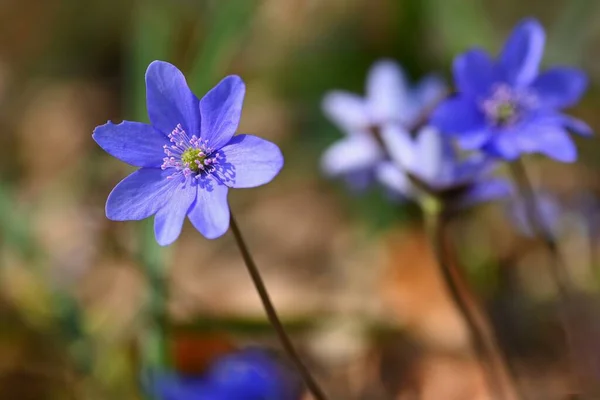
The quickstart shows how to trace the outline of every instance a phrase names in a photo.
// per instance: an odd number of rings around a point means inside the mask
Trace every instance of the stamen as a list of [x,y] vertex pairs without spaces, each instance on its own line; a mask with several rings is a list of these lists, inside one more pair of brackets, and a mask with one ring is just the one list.
[[171,145],[163,145],[163,151],[166,155],[160,169],[165,170],[172,167],[175,171],[166,179],[172,179],[178,175],[182,175],[186,178],[192,176],[199,180],[202,173],[212,173],[216,171],[215,165],[221,157],[218,153],[212,155],[213,150],[208,145],[208,140],[202,140],[195,135],[189,137],[183,128],[181,124],[177,125],[168,136]]

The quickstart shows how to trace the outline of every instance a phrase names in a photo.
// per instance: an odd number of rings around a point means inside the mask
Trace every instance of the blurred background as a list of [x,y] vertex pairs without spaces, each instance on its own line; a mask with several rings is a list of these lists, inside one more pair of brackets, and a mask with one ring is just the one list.
[[[269,186],[232,192],[230,201],[277,306],[308,362],[333,399],[490,399],[463,324],[446,295],[414,206],[392,202],[376,188],[359,195],[321,176],[319,162],[322,151],[342,135],[320,112],[321,97],[331,88],[363,93],[366,73],[373,62],[384,57],[399,60],[413,82],[433,71],[450,80],[451,61],[459,53],[476,44],[495,54],[513,26],[524,16],[538,17],[549,33],[544,62],[582,67],[590,76],[590,89],[573,114],[599,128],[600,38],[600,3],[591,0],[154,0],[1,0],[0,5],[0,399],[139,399],[140,365],[165,353],[169,364],[184,372],[201,372],[211,357],[251,343],[278,348],[230,233],[215,241],[206,240],[187,223],[178,242],[162,249],[154,241],[151,221],[119,223],[104,218],[104,201],[114,185],[134,169],[104,153],[90,138],[95,126],[124,119],[146,121],[144,73],[152,59],[172,61],[185,73],[194,92],[200,97],[227,74],[239,74],[248,84],[240,132],[256,134],[279,144],[287,161],[282,174]],[[450,227],[459,260],[490,313],[521,390],[533,399],[565,399],[574,391],[558,314],[554,286],[546,272],[547,254],[536,240],[521,235],[506,216],[506,203],[482,206],[465,214]],[[562,211],[556,227],[577,289],[582,332],[599,332],[598,276],[598,139],[578,140],[581,157],[577,164],[563,165],[535,158],[526,160],[536,183],[552,195]],[[162,331],[168,338],[165,347],[149,353],[145,350]],[[585,343],[600,355],[598,340]]]

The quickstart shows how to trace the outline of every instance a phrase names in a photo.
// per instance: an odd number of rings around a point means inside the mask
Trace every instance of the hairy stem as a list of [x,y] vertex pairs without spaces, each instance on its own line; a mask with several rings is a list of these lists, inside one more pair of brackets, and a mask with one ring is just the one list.
[[493,330],[466,279],[453,260],[449,252],[445,238],[445,226],[446,218],[440,206],[434,210],[430,210],[425,212],[428,231],[437,262],[450,296],[466,324],[472,341],[473,348],[482,367],[486,381],[489,387],[491,396],[498,400],[517,400],[518,396],[501,350],[494,335]]
[[327,397],[302,361],[284,328],[279,318],[275,308],[271,300],[260,273],[250,253],[239,228],[232,213],[230,225],[237,245],[260,298],[270,323],[275,331],[283,348],[294,364],[308,389],[312,394],[315,400],[327,400]]

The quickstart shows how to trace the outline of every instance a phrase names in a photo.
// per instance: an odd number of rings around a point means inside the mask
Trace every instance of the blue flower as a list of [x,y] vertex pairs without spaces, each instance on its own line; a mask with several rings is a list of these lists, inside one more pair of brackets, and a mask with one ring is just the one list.
[[584,135],[592,134],[590,128],[583,122],[561,113],[560,111],[577,103],[587,87],[587,76],[577,68],[557,67],[538,73],[543,51],[545,36],[543,28],[536,20],[526,19],[515,28],[496,62],[484,50],[474,49],[456,57],[453,68],[458,94],[441,103],[431,116],[431,122],[444,132],[455,134],[461,147],[467,150],[481,149],[491,155],[508,160],[514,160],[524,153],[541,153],[558,161],[571,162],[577,158],[577,150],[567,130]]
[[[562,218],[565,211],[556,197],[546,192],[536,192],[534,198],[536,215],[532,216],[535,218],[541,218],[542,228],[548,231],[547,233],[556,236],[559,232]],[[528,237],[536,237],[536,230],[531,225],[529,211],[527,202],[521,197],[513,199],[508,205],[508,213],[516,228],[524,235]]]
[[106,206],[106,214],[109,219],[118,221],[143,219],[155,215],[155,236],[160,245],[169,245],[179,237],[186,215],[198,231],[211,240],[223,235],[229,227],[230,215],[227,199],[228,188],[249,188],[267,183],[275,177],[283,166],[283,157],[278,147],[272,143],[252,135],[234,135],[240,120],[245,89],[243,81],[237,76],[227,76],[200,100],[190,90],[182,73],[174,66],[165,62],[155,61],[150,64],[146,73],[147,107],[151,124],[125,121],[117,125],[110,122],[95,129],[92,137],[106,152],[127,163],[140,168],[120,182],[109,195]]
[[437,78],[432,76],[424,79],[413,89],[408,88],[403,72],[399,65],[389,60],[375,62],[368,73],[365,98],[343,91],[333,91],[325,95],[322,106],[324,114],[345,133],[346,137],[333,144],[322,156],[322,168],[328,176],[345,176],[351,185],[361,187],[368,185],[372,180],[375,166],[387,156],[382,149],[379,136],[380,132],[386,124],[393,123],[409,128],[414,124],[425,108],[432,107],[435,102],[443,97],[446,89],[443,83]]
[[151,390],[161,400],[297,400],[300,396],[301,388],[294,376],[267,353],[257,349],[248,349],[222,357],[217,360],[204,375],[183,377],[175,375],[163,375],[153,383]]
[[450,144],[448,139],[440,134],[438,130],[430,126],[423,127],[414,141],[408,133],[397,125],[389,125],[382,131],[382,138],[389,152],[391,160],[380,163],[376,170],[379,181],[394,192],[406,198],[417,200],[432,195],[444,200],[452,208],[468,206],[510,195],[511,187],[506,180],[489,176],[497,164],[491,159],[480,154],[473,155],[463,160],[459,160],[458,156]]

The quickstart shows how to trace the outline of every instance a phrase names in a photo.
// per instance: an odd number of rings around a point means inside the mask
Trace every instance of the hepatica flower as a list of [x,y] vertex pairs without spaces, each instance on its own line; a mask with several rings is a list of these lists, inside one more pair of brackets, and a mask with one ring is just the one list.
[[255,136],[242,134],[234,136],[240,119],[245,89],[243,81],[238,76],[228,76],[199,100],[190,90],[182,73],[174,66],[165,62],[155,61],[150,64],[146,73],[147,108],[151,124],[125,121],[118,125],[110,122],[95,129],[92,137],[106,152],[127,163],[140,168],[120,182],[109,195],[106,206],[106,214],[109,219],[118,221],[143,219],[155,215],[155,233],[158,244],[169,245],[179,237],[186,215],[197,230],[210,239],[223,235],[229,227],[230,214],[227,198],[229,188],[247,188],[262,185],[272,180],[283,166],[283,157],[277,145]]
[[462,54],[455,60],[453,70],[458,94],[442,103],[433,113],[431,122],[443,131],[455,134],[461,147],[468,150],[481,149],[489,154],[508,160],[514,160],[524,153],[541,153],[558,161],[571,162],[577,158],[577,152],[568,130],[585,135],[591,134],[591,130],[585,123],[562,113],[563,109],[575,105],[586,89],[587,79],[584,73],[578,69],[566,67],[555,67],[539,73],[539,65],[542,58],[545,36],[542,26],[535,19],[525,19],[515,28],[497,60],[492,60],[485,51],[476,49]]
[[386,156],[381,147],[380,133],[385,125],[395,124],[408,128],[415,124],[416,120],[424,109],[430,107],[438,100],[442,98],[446,90],[444,84],[437,78],[432,76],[424,79],[413,89],[409,88],[399,65],[389,60],[384,60],[375,63],[369,71],[366,86],[366,94],[365,98],[343,91],[333,91],[325,95],[322,106],[324,114],[345,133],[346,137],[333,144],[324,154],[322,160],[322,168],[329,176],[345,176],[352,186],[363,187],[371,181],[375,166]]
[[301,393],[297,378],[265,352],[257,349],[250,349],[228,355],[216,361],[205,374],[198,376],[163,375],[155,381],[151,390],[160,400],[298,400]]
[[419,201],[427,196],[434,196],[444,200],[447,206],[456,209],[510,195],[510,186],[506,180],[490,176],[496,164],[489,157],[479,154],[460,160],[450,144],[449,139],[443,136],[434,127],[424,127],[414,140],[406,131],[391,126],[381,133],[392,160],[380,163],[377,169],[377,178],[388,188],[406,198]]

